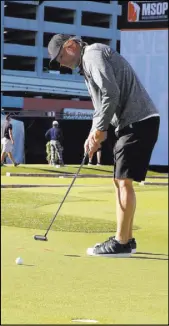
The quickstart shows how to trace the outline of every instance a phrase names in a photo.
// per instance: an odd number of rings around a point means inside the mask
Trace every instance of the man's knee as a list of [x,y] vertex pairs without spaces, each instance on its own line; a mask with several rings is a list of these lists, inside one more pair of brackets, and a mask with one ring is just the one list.
[[133,179],[125,178],[127,179],[118,179],[116,178],[112,181],[114,181],[114,184],[115,188],[119,189],[126,188],[133,188]]

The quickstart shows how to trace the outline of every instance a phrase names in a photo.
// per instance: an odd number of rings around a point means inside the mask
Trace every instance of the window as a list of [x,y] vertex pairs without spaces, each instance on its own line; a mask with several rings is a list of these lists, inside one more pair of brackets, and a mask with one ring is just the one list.
[[48,47],[48,44],[52,37],[53,36],[56,34],[52,33],[54,34],[48,33],[44,33],[43,36],[43,45],[44,47]]
[[17,18],[34,19],[36,19],[36,5],[29,4],[25,3],[26,4],[13,1],[7,1],[4,7],[4,16],[12,17]]
[[120,53],[120,42],[121,41],[117,40],[116,45],[116,51]]
[[108,45],[110,45],[111,40],[110,39],[106,39],[93,37],[89,37],[85,36],[86,37],[82,37],[83,41],[88,43],[89,45],[95,43],[102,43]]
[[82,12],[82,25],[89,26],[93,26],[105,28],[109,28],[110,24],[110,15],[103,14],[91,12]]
[[43,59],[43,72],[46,73],[44,72],[51,74],[51,76],[54,75],[66,74],[70,74],[70,75],[72,74],[72,70],[66,67],[60,66],[60,64],[55,61],[52,63],[52,67],[50,69],[49,65],[50,59]]
[[60,8],[52,7],[45,7],[44,10],[44,21],[60,23],[69,24],[73,24],[74,22],[74,15],[75,11],[73,10],[64,9]]
[[7,70],[14,70],[19,71],[17,70],[24,71],[34,71],[35,69],[35,58],[29,57],[18,56],[10,55],[5,55],[6,60],[5,58],[3,61],[3,68]]
[[4,43],[17,44],[22,45],[26,45],[35,46],[35,44],[36,32],[32,31],[28,31],[24,30],[24,31],[16,29],[5,28],[4,33]]

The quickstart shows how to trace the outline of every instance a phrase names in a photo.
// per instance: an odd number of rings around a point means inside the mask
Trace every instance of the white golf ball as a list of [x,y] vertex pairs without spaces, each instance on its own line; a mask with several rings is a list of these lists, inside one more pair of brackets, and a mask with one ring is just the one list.
[[17,265],[22,265],[23,263],[23,259],[20,257],[18,257],[18,259],[17,257],[15,261]]

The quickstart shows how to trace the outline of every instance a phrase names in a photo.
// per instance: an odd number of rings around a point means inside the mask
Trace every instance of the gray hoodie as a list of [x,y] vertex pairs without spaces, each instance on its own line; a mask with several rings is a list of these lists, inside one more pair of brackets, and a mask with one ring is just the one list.
[[110,123],[118,130],[121,129],[130,124],[144,119],[154,115],[159,115],[157,109],[129,63],[117,52],[113,50],[108,46],[98,43],[96,43],[85,47],[82,59],[83,72],[84,72],[86,84],[94,106],[94,110],[92,130],[96,129],[104,131],[108,129]]

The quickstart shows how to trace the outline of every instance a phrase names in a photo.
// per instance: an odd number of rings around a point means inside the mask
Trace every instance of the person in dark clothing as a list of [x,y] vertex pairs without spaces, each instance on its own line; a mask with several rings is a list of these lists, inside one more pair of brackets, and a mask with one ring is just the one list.
[[[97,166],[101,166],[101,162],[102,150],[102,144],[100,144],[100,146],[96,152],[95,151],[97,158]],[[90,156],[88,164],[89,166],[94,164],[92,162],[93,156],[94,155]]]
[[4,125],[2,129],[3,129],[1,137],[2,137],[1,144],[2,144],[1,161],[1,165],[2,167],[7,154],[9,158],[13,163],[15,167],[16,166],[20,164],[16,162],[12,154],[13,144],[14,146],[14,141],[12,131],[12,125],[10,121],[10,117],[9,113],[6,117],[6,120]]
[[55,120],[52,124],[52,128],[51,128],[45,133],[45,137],[50,141],[51,153],[51,164],[55,166],[56,166],[57,162],[56,161],[56,155],[58,158],[59,162],[59,166],[64,166],[63,158],[62,151],[63,153],[63,148],[62,144],[63,140],[63,135],[58,123],[59,122]]

